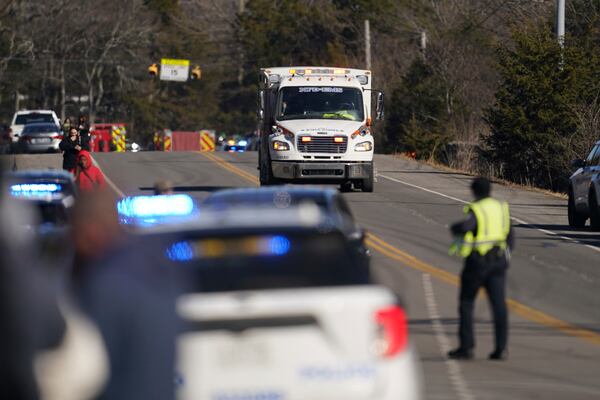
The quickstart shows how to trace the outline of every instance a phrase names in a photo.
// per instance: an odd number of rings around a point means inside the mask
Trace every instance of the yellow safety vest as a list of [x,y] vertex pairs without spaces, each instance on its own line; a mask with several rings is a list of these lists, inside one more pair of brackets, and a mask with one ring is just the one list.
[[471,232],[467,232],[462,239],[455,241],[451,246],[449,252],[452,255],[458,254],[466,259],[473,251],[477,251],[480,255],[484,255],[494,247],[498,247],[504,250],[507,246],[507,240],[510,229],[510,217],[508,204],[489,197],[465,206],[464,211],[465,215],[472,211],[475,216],[477,221],[477,234],[475,235]]

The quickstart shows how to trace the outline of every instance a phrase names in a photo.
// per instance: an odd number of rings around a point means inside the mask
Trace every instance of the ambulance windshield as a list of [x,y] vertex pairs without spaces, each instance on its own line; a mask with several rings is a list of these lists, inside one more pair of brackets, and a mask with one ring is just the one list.
[[359,121],[364,121],[364,113],[362,95],[361,91],[357,88],[335,87],[286,87],[281,89],[278,100],[277,111],[277,120],[312,119],[329,119]]

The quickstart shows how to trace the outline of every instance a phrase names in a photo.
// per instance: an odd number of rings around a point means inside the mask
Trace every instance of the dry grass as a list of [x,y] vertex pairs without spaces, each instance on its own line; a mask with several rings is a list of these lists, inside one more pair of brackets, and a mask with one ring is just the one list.
[[[470,170],[453,168],[431,159],[429,160],[417,160],[405,155],[401,152],[396,154],[392,154],[393,157],[414,162],[447,172],[459,174],[464,174],[474,176],[480,175],[480,173]],[[519,184],[495,177],[489,177],[492,182],[511,188],[516,189],[524,190],[536,193],[539,193],[552,196],[556,198],[567,200],[568,198],[566,193],[547,190],[530,185],[525,185]]]

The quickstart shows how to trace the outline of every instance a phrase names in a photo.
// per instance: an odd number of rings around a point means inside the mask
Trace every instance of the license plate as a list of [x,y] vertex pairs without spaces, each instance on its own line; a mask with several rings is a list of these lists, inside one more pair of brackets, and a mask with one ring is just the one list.
[[225,368],[238,367],[264,366],[268,364],[270,358],[268,348],[266,343],[247,341],[243,341],[239,343],[232,343],[220,346],[216,349],[217,353],[217,360],[221,367]]
[[44,144],[52,142],[50,138],[38,138],[36,139],[32,139],[31,142],[33,144]]

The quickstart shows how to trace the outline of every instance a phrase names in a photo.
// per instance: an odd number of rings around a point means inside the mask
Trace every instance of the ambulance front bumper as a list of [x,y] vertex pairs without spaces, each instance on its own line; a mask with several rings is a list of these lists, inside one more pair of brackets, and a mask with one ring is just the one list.
[[305,180],[316,179],[364,179],[370,177],[373,166],[372,162],[289,162],[273,161],[272,164],[273,177],[280,179],[301,179]]

